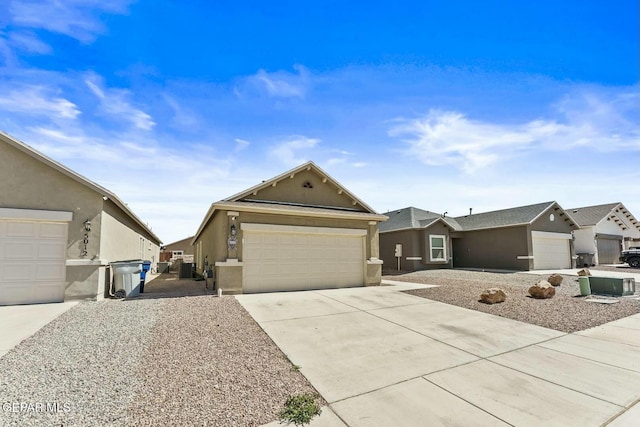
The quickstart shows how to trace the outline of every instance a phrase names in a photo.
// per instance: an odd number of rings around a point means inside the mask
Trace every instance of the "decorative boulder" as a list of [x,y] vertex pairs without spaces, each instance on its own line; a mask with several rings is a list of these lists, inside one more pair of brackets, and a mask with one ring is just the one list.
[[488,304],[492,304],[504,302],[506,298],[506,294],[502,289],[496,288],[489,288],[491,289],[484,290],[480,296],[480,302]]
[[547,281],[553,286],[556,287],[556,286],[560,286],[563,280],[563,278],[561,275],[557,274],[552,274],[552,275],[548,277]]
[[555,289],[550,283],[545,280],[541,280],[529,288],[529,293],[533,298],[540,299],[547,299],[553,297],[555,294]]
[[591,276],[591,274],[588,268],[584,268],[577,272],[578,276]]

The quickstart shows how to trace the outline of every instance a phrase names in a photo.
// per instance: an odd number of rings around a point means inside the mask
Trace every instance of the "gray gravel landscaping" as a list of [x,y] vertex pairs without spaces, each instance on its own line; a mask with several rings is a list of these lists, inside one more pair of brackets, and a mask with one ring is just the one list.
[[[132,401],[139,384],[135,373],[141,357],[150,337],[149,331],[160,315],[164,304],[164,300],[83,302],[66,312],[8,353],[0,359],[0,401],[3,405],[0,422],[4,426],[43,426],[58,425],[97,426],[128,426],[127,409]],[[21,404],[32,404],[31,408],[20,411],[18,406],[8,410],[7,404]],[[57,412],[35,406],[48,404],[56,406]]]
[[[317,393],[233,296],[218,297],[206,294],[202,282],[184,281],[187,296],[176,296],[176,287],[157,279],[149,284],[149,293],[138,299],[81,302],[0,358],[0,402],[3,406],[0,416],[0,426],[87,426],[176,425],[255,426],[273,421],[289,396],[301,392]],[[32,406],[20,410],[20,403]],[[57,405],[57,412],[51,410],[53,404]]]
[[[140,299],[81,302],[0,358],[0,426],[117,426],[198,425],[221,426],[255,426],[274,421],[287,398],[298,393],[317,393],[233,296],[216,297],[200,282],[175,280],[175,276],[162,276],[149,283]],[[613,305],[590,304],[580,296],[576,277],[566,275],[554,298],[538,301],[526,296],[528,288],[541,278],[548,277],[517,273],[492,273],[457,270],[434,270],[387,277],[393,280],[441,285],[440,287],[411,291],[415,295],[567,332],[585,329],[640,312],[640,301],[626,298]],[[508,293],[506,302],[491,306],[477,302],[481,291],[490,287],[500,287]],[[30,405],[26,410],[20,404]]]
[[144,353],[141,364],[136,371],[142,386],[129,409],[131,424],[153,426],[170,424],[177,425],[253,426],[274,421],[289,396],[304,392],[317,393],[233,296],[199,296],[195,297],[169,299],[166,304],[163,315],[155,324],[150,342]]
[[[615,304],[600,304],[587,302],[580,294],[577,277],[564,275],[562,285],[556,288],[556,293],[554,297],[542,300],[530,298],[527,289],[541,279],[547,279],[548,275],[535,275],[520,273],[497,273],[444,269],[438,270],[420,271],[406,274],[384,277],[391,280],[440,285],[439,287],[407,291],[410,294],[466,308],[496,315],[569,333],[586,329],[635,314],[640,312],[640,300],[633,298],[615,298],[620,301]],[[482,290],[498,286],[508,294],[505,302],[491,305],[478,302]],[[636,296],[640,295],[640,289],[636,289]]]

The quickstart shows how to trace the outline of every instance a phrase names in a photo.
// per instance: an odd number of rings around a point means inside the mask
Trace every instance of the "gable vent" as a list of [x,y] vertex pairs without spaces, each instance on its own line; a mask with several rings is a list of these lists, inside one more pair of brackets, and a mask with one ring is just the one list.
[[307,181],[306,180],[302,186],[305,188],[309,188],[309,189],[313,188],[313,186],[311,182]]

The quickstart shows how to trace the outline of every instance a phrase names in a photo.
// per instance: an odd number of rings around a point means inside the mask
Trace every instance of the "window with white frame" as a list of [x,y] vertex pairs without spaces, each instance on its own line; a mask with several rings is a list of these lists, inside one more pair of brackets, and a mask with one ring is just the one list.
[[430,249],[430,261],[447,261],[446,254],[446,236],[442,235],[429,235]]

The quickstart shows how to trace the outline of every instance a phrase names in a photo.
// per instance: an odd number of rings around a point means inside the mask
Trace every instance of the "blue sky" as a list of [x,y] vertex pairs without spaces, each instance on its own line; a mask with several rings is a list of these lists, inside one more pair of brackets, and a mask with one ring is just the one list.
[[409,205],[453,216],[555,200],[567,208],[621,201],[640,218],[640,133],[638,1],[508,1],[275,1],[51,0],[5,0],[0,7],[0,128],[119,195],[167,243],[193,235],[210,204],[311,159],[380,213]]

